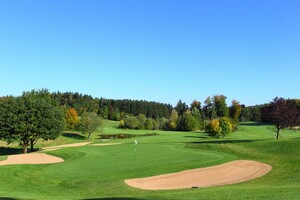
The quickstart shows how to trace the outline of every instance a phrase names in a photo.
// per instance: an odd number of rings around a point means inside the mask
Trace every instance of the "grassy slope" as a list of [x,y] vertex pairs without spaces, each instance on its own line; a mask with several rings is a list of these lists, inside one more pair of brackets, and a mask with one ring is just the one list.
[[[65,162],[60,164],[46,165],[25,165],[0,167],[0,197],[11,197],[41,199],[76,199],[114,197],[132,197],[142,199],[228,199],[232,198],[239,199],[297,199],[300,187],[300,164],[298,160],[300,155],[299,142],[299,132],[285,132],[282,141],[274,141],[272,133],[267,130],[265,126],[259,126],[252,124],[245,124],[240,131],[233,134],[223,141],[209,138],[203,133],[193,133],[150,131],[135,131],[118,129],[114,127],[117,123],[107,122],[106,127],[102,132],[110,134],[121,133],[127,133],[142,134],[150,132],[155,132],[160,134],[159,136],[147,137],[138,137],[137,154],[135,154],[133,142],[134,139],[120,140],[124,144],[115,146],[67,148],[48,153],[64,158]],[[226,162],[235,159],[252,159],[271,164],[273,168],[270,174],[258,179],[235,185],[209,188],[166,191],[145,191],[132,188],[123,183],[123,179],[138,177],[142,177],[200,167]]]

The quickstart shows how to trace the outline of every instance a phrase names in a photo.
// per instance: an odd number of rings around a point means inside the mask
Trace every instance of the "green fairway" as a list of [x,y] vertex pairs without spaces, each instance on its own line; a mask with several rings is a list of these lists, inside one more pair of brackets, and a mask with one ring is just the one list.
[[[264,125],[252,123],[245,123],[240,126],[240,130],[230,135],[225,139],[216,139],[210,138],[204,133],[171,132],[161,131],[131,130],[118,129],[116,122],[106,121],[102,134],[114,134],[125,133],[141,135],[148,133],[158,133],[158,136],[147,136],[109,141],[108,142],[119,142],[123,144],[111,146],[88,146],[72,148],[66,148],[49,152],[49,154],[63,158],[65,162],[57,164],[41,165],[26,165],[0,166],[0,198],[41,199],[95,199],[99,198],[108,199],[128,198],[143,199],[298,199],[300,194],[300,167],[299,156],[300,132],[284,131],[280,141],[274,141],[273,133]],[[264,177],[238,184],[211,188],[175,190],[169,191],[148,191],[132,188],[124,184],[124,179],[144,177],[219,164],[238,159],[246,159],[255,160],[267,163],[273,166],[273,170]],[[40,147],[65,143],[81,142],[86,138],[70,134],[64,134],[56,142],[40,143]],[[135,150],[134,140],[139,140]],[[7,158],[0,155],[0,160]]]

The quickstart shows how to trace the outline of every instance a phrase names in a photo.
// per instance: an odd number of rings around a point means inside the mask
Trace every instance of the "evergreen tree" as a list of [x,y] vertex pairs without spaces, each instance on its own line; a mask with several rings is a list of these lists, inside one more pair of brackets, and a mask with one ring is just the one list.
[[185,104],[187,103],[185,103],[180,100],[179,101],[176,106],[175,109],[178,113],[178,115],[183,115],[184,112],[188,110],[188,106]]

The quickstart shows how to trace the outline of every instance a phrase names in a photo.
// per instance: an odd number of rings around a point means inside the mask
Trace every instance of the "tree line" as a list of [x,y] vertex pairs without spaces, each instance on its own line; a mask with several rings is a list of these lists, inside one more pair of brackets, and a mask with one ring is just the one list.
[[33,152],[34,146],[39,139],[48,140],[56,139],[64,130],[76,130],[87,134],[89,140],[91,135],[101,124],[101,119],[119,120],[120,128],[139,129],[155,130],[154,129],[181,131],[186,131],[205,130],[211,137],[224,137],[229,133],[235,131],[240,121],[255,121],[272,124],[276,133],[277,140],[280,130],[284,128],[291,128],[300,125],[300,99],[290,99],[276,98],[271,102],[267,104],[247,107],[241,104],[236,100],[232,100],[230,107],[226,102],[227,97],[223,95],[215,95],[211,97],[207,97],[202,105],[200,101],[195,100],[189,105],[179,100],[175,108],[169,104],[165,104],[153,102],[130,100],[115,100],[100,98],[94,98],[88,95],[68,92],[64,93],[58,92],[54,93],[44,90],[25,92],[20,96],[16,97],[9,96],[0,98],[0,139],[10,143],[18,142],[26,154],[28,146]]
[[179,100],[176,106],[172,110],[169,118],[165,118],[163,117],[155,119],[147,118],[147,116],[140,114],[136,116],[125,115],[120,122],[120,128],[143,129],[157,129],[179,131],[186,131],[205,130],[213,136],[216,137],[224,136],[230,132],[235,131],[237,126],[239,122],[239,118],[241,113],[242,107],[238,101],[234,100],[232,101],[232,105],[228,108],[226,101],[226,96],[222,95],[215,95],[206,99],[203,106],[202,106],[200,101],[195,100],[189,105]]
[[80,115],[85,112],[95,112],[104,119],[114,120],[117,121],[124,117],[126,113],[130,115],[136,116],[140,114],[144,114],[148,118],[157,119],[162,117],[169,118],[172,109],[173,109],[172,105],[155,102],[151,101],[152,102],[141,100],[135,100],[125,99],[119,100],[100,98],[93,98],[92,96],[84,94],[69,92],[62,93],[60,92],[55,92],[50,95],[59,103],[59,105],[75,109],[79,116]]

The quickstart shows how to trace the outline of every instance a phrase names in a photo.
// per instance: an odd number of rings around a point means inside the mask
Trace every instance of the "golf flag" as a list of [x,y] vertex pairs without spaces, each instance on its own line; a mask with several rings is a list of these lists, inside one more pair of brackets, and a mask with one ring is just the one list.
[[138,143],[136,139],[135,140],[135,145],[139,144]]

